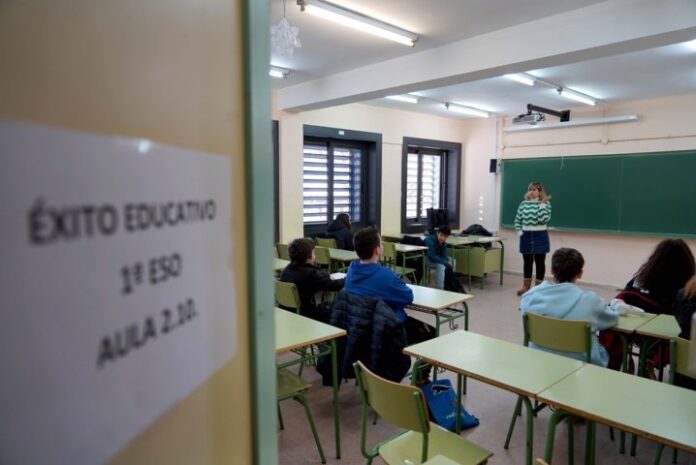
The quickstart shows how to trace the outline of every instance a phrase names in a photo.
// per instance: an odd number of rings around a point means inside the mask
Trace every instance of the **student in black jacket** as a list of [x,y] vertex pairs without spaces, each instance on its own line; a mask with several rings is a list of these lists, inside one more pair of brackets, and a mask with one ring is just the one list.
[[351,228],[351,223],[349,215],[345,213],[339,213],[336,217],[327,227],[326,235],[335,238],[339,249],[350,250],[354,250],[353,237],[355,237]]
[[340,291],[344,285],[344,279],[331,280],[327,272],[315,266],[314,242],[307,238],[300,238],[292,241],[288,248],[291,263],[281,272],[280,281],[294,283],[298,290],[301,303],[300,313],[304,316],[326,322],[329,316],[328,311],[322,305],[317,306],[315,299],[315,293],[325,291]]

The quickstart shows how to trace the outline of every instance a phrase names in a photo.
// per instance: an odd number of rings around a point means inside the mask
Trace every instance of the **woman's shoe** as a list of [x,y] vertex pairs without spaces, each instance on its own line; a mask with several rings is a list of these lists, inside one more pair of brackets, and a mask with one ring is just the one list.
[[531,288],[531,278],[527,279],[526,277],[523,282],[523,286],[516,292],[517,296],[520,296],[526,292]]

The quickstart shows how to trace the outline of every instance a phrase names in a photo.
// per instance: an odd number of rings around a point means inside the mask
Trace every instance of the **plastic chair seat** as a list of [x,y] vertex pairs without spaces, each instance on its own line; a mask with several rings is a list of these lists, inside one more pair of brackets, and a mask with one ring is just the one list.
[[[428,458],[438,455],[442,455],[462,465],[472,465],[485,463],[493,454],[489,451],[441,427],[430,421],[430,431],[428,435],[429,451],[431,451]],[[379,455],[388,465],[421,464],[422,434],[414,431],[408,431],[379,447]]]
[[311,384],[307,382],[299,376],[287,369],[279,369],[277,376],[277,392],[278,400],[284,400],[293,397],[297,393],[306,391],[311,388]]

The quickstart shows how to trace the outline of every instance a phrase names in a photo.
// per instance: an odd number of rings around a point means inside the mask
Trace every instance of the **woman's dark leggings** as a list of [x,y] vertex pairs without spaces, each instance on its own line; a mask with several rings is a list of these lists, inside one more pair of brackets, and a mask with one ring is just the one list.
[[523,254],[524,272],[524,279],[531,279],[532,275],[533,264],[537,265],[536,266],[536,279],[540,281],[544,279],[545,273],[545,258],[546,254]]

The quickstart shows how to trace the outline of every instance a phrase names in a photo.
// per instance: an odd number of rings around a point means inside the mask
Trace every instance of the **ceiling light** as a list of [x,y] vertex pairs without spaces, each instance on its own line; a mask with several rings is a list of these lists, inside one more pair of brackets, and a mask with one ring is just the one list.
[[269,74],[271,77],[283,79],[284,78],[290,73],[290,70],[274,66],[270,66]]
[[489,118],[491,113],[479,109],[468,106],[463,105],[454,103],[444,103],[445,107],[450,111],[467,115],[485,118]]
[[555,90],[557,90],[558,94],[566,98],[586,104],[592,106],[596,106],[596,99],[589,96],[573,90],[567,88],[559,87]]
[[344,8],[322,0],[297,0],[298,5],[300,5],[302,10],[321,18],[341,24],[352,28],[397,42],[412,47],[418,39],[417,35],[387,23],[378,20],[355,11]]
[[516,74],[505,74],[504,77],[509,79],[529,86],[533,86],[537,80],[533,77],[523,73],[518,73]]
[[394,95],[384,97],[387,99],[403,102],[409,103],[416,104],[419,102],[420,98],[418,96],[408,95],[410,94],[405,94],[403,95]]
[[685,46],[690,49],[694,51],[696,51],[696,39],[689,41],[684,43]]

